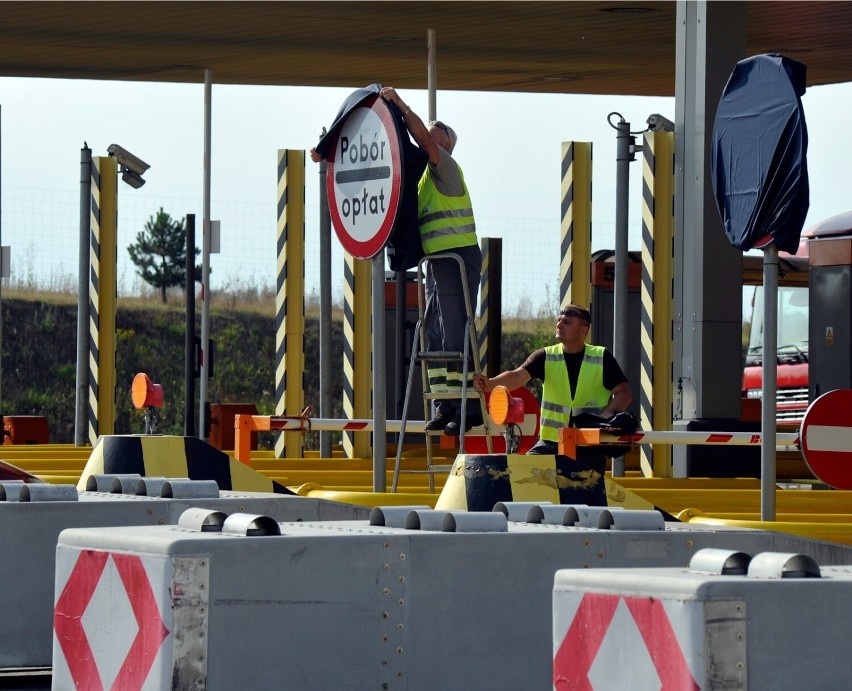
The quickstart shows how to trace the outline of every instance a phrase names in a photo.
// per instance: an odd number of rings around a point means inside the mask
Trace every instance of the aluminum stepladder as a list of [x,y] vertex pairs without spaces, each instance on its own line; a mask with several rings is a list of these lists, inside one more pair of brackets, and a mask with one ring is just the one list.
[[[462,420],[466,419],[468,398],[479,398],[488,453],[493,453],[493,449],[489,419],[484,394],[468,390],[469,360],[473,361],[475,374],[481,373],[478,352],[478,343],[472,306],[463,261],[457,254],[432,254],[421,259],[417,264],[418,317],[412,341],[412,347],[391,492],[397,492],[399,475],[407,473],[428,473],[430,493],[434,493],[434,473],[449,472],[452,466],[444,464],[439,465],[433,464],[433,437],[443,434],[443,430],[425,433],[427,458],[426,470],[400,470],[413,380],[417,363],[421,363],[424,417],[427,422],[431,417],[432,401],[456,399],[461,401],[460,415]],[[454,261],[458,264],[466,311],[466,321],[463,351],[425,351],[424,319],[426,306],[423,267],[426,261]],[[429,386],[427,363],[436,361],[457,361],[462,363],[461,393],[432,392]],[[466,425],[462,424],[459,437],[459,455],[464,453]]]

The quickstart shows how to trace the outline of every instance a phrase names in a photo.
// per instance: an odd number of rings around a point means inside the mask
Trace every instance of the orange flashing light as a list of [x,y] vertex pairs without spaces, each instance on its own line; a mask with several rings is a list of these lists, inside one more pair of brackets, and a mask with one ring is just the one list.
[[524,422],[524,404],[522,399],[510,396],[508,389],[504,386],[496,386],[492,391],[489,400],[489,412],[492,419],[496,425],[516,424],[520,424]]
[[131,399],[135,408],[139,410],[150,407],[159,408],[163,406],[164,394],[162,385],[152,383],[149,377],[144,373],[138,373],[133,380],[131,390]]

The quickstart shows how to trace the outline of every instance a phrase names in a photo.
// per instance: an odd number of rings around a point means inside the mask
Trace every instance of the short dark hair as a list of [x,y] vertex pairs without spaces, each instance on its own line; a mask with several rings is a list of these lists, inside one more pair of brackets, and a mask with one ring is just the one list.
[[574,304],[570,304],[560,310],[559,315],[562,316],[577,317],[585,321],[589,324],[591,323],[590,313],[588,309],[579,305]]

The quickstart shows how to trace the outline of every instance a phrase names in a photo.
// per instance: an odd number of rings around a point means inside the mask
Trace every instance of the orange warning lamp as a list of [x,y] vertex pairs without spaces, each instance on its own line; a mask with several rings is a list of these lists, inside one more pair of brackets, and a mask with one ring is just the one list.
[[489,401],[489,412],[494,423],[498,425],[519,424],[524,423],[524,404],[522,399],[510,395],[508,390],[505,386],[499,385],[492,390]]
[[131,391],[131,399],[135,408],[140,410],[146,408],[159,408],[163,406],[164,394],[162,385],[152,383],[148,376],[144,373],[137,373],[133,379]]

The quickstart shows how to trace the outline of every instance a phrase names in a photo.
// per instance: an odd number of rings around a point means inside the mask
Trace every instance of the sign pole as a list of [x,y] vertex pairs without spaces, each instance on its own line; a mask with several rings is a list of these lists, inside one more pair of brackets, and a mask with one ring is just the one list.
[[777,342],[778,247],[773,240],[764,250],[763,273],[764,297],[764,312],[762,385],[762,430],[763,438],[761,446],[761,521],[774,521],[776,517],[776,497],[775,493],[776,473],[776,440]]
[[387,443],[386,436],[386,358],[385,335],[385,279],[384,274],[385,252],[383,248],[373,259],[372,274],[373,283],[372,298],[373,384],[373,417],[374,421],[373,438],[373,492],[384,493],[386,488]]

